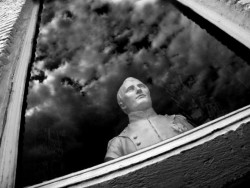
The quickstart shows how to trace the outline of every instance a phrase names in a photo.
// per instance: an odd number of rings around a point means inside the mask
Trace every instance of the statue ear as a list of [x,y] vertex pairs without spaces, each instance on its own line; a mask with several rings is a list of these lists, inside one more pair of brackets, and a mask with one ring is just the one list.
[[121,101],[120,100],[119,105],[123,111],[126,110],[126,105]]

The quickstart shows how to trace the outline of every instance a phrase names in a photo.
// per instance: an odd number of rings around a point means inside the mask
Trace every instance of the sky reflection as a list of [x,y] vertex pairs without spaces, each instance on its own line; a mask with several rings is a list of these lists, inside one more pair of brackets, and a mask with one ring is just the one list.
[[136,77],[146,84],[150,89],[154,108],[158,114],[181,114],[185,116],[196,126],[249,104],[250,79],[250,68],[248,64],[194,23],[182,14],[168,2],[154,3],[137,9],[129,3],[117,4],[111,4],[94,0],[87,0],[61,1],[47,1],[43,10],[36,53],[36,58],[32,70],[28,96],[23,151],[23,181],[25,185],[36,183],[86,168],[103,162],[108,140],[115,136],[126,126],[128,121],[126,115],[120,110],[116,100],[116,94],[119,87],[125,78],[129,76]]

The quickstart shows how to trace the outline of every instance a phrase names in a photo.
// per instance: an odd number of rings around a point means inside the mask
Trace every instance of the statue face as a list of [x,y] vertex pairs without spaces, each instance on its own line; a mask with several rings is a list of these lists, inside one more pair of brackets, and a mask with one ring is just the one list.
[[142,111],[152,107],[152,104],[149,90],[145,84],[136,79],[132,79],[130,78],[123,83],[121,97],[122,97],[122,101],[126,109],[127,113],[133,112],[136,111]]

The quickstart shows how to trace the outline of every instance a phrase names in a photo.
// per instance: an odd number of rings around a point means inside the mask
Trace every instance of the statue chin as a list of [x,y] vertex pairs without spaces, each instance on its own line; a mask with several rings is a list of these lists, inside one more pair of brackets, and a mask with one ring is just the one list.
[[136,107],[133,111],[144,111],[152,107],[151,101],[147,101],[149,100],[145,101],[142,101],[138,103]]

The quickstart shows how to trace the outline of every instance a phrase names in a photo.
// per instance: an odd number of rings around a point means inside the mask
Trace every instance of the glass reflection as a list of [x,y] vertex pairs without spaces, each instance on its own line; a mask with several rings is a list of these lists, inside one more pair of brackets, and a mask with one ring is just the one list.
[[68,1],[53,0],[55,1],[45,1],[40,27],[35,59],[32,70],[29,84],[28,105],[25,117],[25,127],[22,162],[22,180],[24,185],[34,184],[93,166],[103,162],[108,141],[122,131],[128,122],[126,115],[120,110],[116,100],[116,93],[121,84],[126,77],[134,77],[139,79],[148,86],[151,92],[153,106],[158,114],[182,114],[197,126],[248,104],[249,100],[250,82],[249,83],[250,68],[248,64],[186,17],[170,3],[164,2],[149,4],[143,7],[136,7],[128,3],[110,4],[104,1],[90,0],[84,1],[80,0]]

